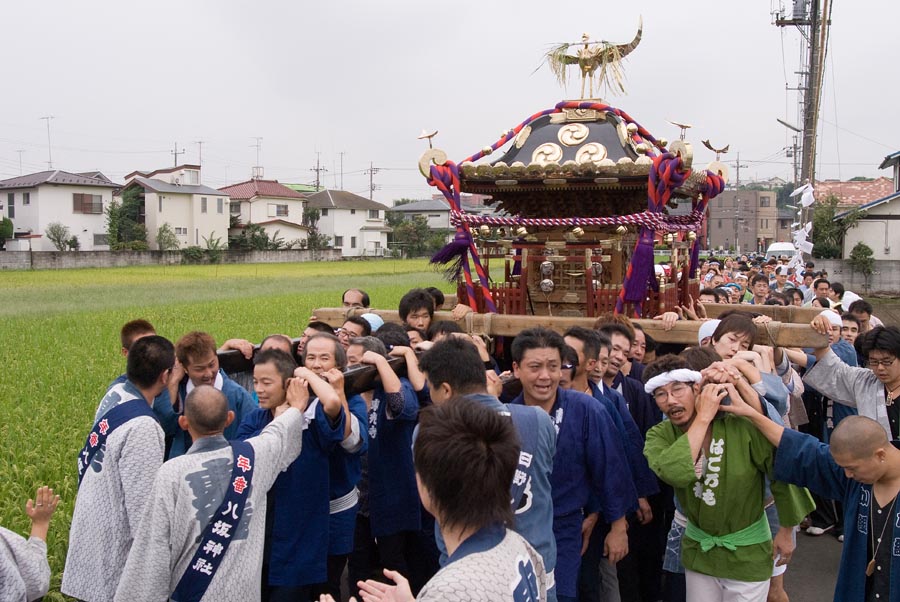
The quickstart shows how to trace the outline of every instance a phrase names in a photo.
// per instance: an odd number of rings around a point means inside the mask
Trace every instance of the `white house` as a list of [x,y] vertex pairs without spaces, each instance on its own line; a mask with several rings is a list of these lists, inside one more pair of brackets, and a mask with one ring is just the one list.
[[406,219],[416,216],[420,216],[425,218],[430,229],[435,230],[455,230],[455,227],[450,224],[450,210],[449,203],[443,199],[426,199],[403,204],[392,207],[391,211],[403,214]]
[[[898,255],[892,255],[893,250],[900,250],[900,150],[886,157],[878,169],[893,168],[893,192],[858,207],[866,212],[853,228],[849,229],[844,237],[843,256],[846,260],[857,242],[863,242],[873,250],[873,258],[877,260],[896,259]],[[834,216],[836,220],[846,216],[849,211],[845,211]]]
[[309,228],[303,224],[303,217],[306,195],[296,191],[274,180],[251,179],[247,181],[221,188],[220,191],[230,196],[230,214],[239,218],[243,226],[252,223],[261,225],[271,238],[278,232],[277,236],[288,242],[307,239]]
[[0,181],[0,214],[12,220],[16,232],[43,236],[31,239],[31,248],[36,251],[54,251],[57,247],[46,237],[45,230],[50,223],[59,222],[68,227],[71,235],[78,238],[81,250],[107,250],[105,209],[112,200],[114,190],[121,186],[112,182],[100,172],[74,173],[58,170],[49,170]]
[[387,235],[391,230],[385,223],[385,212],[390,208],[382,204],[346,191],[332,190],[326,189],[307,197],[307,207],[319,209],[320,217],[317,226],[320,233],[331,237],[334,248],[340,248],[344,257],[365,256],[383,256],[387,243]]
[[143,200],[143,216],[148,235],[148,242],[151,248],[156,248],[156,235],[159,227],[167,223],[175,232],[182,248],[193,245],[205,246],[205,239],[220,239],[223,243],[227,242],[229,223],[229,197],[226,193],[200,184],[200,165],[182,165],[150,172],[136,171],[126,175],[126,183],[121,193],[137,187]]

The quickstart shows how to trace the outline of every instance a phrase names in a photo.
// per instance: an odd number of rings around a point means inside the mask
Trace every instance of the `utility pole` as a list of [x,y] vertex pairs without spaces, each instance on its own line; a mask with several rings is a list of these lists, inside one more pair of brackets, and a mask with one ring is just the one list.
[[370,162],[370,167],[368,171],[368,175],[370,176],[369,193],[369,199],[373,201],[373,194],[377,187],[374,183],[374,174],[379,172],[380,168],[374,168],[372,162]]
[[40,117],[41,120],[45,120],[47,128],[48,148],[48,169],[53,169],[52,164],[52,148],[50,130],[50,121],[55,117],[52,115]]
[[16,150],[19,156],[19,167],[20,175],[24,174],[23,173],[22,164],[22,156],[25,151],[26,150],[20,149]]
[[205,142],[202,140],[194,141],[194,143],[198,145],[198,163],[201,167],[202,165],[202,146]]
[[181,151],[178,151],[177,144],[175,141],[174,150],[169,152],[174,156],[174,166],[178,166],[179,165],[178,160],[178,156],[183,153],[184,155],[185,151],[183,147]]
[[343,165],[343,160],[345,153],[346,152],[343,151],[339,152],[340,160],[340,189],[343,190],[344,188],[343,176],[344,172]]
[[737,152],[736,161],[731,163],[735,168],[736,172],[735,177],[735,188],[738,189],[740,185],[740,172],[741,168],[746,168],[749,166],[741,163],[740,158],[740,152]]
[[320,190],[321,174],[327,172],[328,170],[320,164],[320,158],[321,152],[318,151],[316,152],[317,156],[316,167],[309,170],[316,173],[315,187],[318,192]]

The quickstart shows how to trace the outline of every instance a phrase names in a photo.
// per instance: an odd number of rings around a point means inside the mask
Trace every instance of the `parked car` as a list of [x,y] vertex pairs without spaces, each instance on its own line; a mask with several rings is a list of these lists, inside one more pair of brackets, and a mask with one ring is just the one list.
[[798,252],[793,243],[787,242],[777,242],[770,244],[766,251],[765,255],[767,260],[773,257],[778,258],[782,256],[787,256],[789,259],[798,253]]

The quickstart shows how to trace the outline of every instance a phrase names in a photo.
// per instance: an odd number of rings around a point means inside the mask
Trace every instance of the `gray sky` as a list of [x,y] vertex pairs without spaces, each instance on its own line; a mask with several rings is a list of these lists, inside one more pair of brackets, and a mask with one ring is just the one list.
[[[568,91],[561,90],[546,66],[533,73],[550,44],[578,40],[583,32],[618,43],[630,41],[642,15],[645,40],[626,60],[627,95],[604,97],[660,137],[675,139],[679,133],[666,119],[694,124],[689,134],[701,165],[714,158],[699,142],[709,137],[715,145],[731,144],[730,162],[741,152],[742,180],[778,175],[789,180],[792,168],[782,149],[790,142],[776,116],[799,124],[795,94],[784,89],[797,84],[799,32],[772,26],[772,0],[711,0],[553,3],[532,1],[382,2],[355,0],[324,2],[287,1],[91,0],[85,2],[48,0],[4,5],[4,91],[0,106],[0,179],[19,175],[19,148],[25,173],[47,169],[47,131],[42,116],[51,115],[53,167],[70,171],[99,169],[118,182],[129,172],[170,166],[175,142],[187,151],[179,162],[198,162],[198,140],[203,140],[203,181],[215,188],[248,179],[256,161],[255,136],[263,137],[260,158],[266,177],[286,182],[313,182],[316,151],[320,152],[326,186],[340,185],[340,152],[344,152],[344,188],[367,196],[369,161],[383,170],[375,175],[375,199],[387,204],[399,197],[424,198],[433,193],[415,169],[426,144],[415,138],[424,127],[441,131],[434,142],[458,162],[531,114],[578,95],[579,79],[573,72]],[[900,21],[900,1],[878,0],[863,3],[835,0],[820,126],[818,175],[827,178],[890,175],[876,169],[884,155],[900,148],[900,121],[896,117],[896,23]]]

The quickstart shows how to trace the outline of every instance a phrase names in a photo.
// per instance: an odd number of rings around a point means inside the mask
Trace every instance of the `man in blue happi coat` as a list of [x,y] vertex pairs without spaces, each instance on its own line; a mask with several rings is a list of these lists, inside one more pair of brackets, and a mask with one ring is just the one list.
[[512,403],[540,407],[549,414],[559,433],[551,481],[554,510],[554,533],[557,543],[556,583],[558,600],[577,600],[577,584],[582,551],[591,534],[590,521],[585,525],[585,518],[596,512],[612,526],[604,550],[610,562],[618,562],[627,552],[626,514],[637,510],[637,495],[627,466],[624,444],[608,411],[589,395],[559,388],[562,360],[566,347],[562,336],[548,329],[536,328],[523,331],[513,340],[512,349],[514,375],[522,382],[522,393]]

